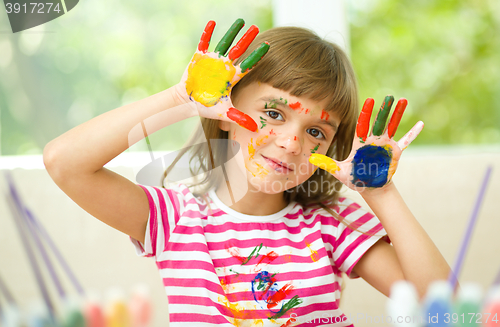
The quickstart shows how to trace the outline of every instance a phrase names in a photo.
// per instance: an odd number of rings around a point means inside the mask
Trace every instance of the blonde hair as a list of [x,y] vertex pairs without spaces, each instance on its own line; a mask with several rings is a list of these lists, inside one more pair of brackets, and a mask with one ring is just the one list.
[[[254,68],[233,87],[231,98],[237,97],[240,90],[255,82],[265,83],[299,97],[306,97],[312,100],[327,102],[325,110],[337,114],[341,121],[337,133],[326,155],[340,161],[346,159],[351,150],[358,112],[358,93],[354,71],[347,56],[339,46],[322,39],[307,29],[296,27],[277,27],[261,33],[252,43],[246,51],[234,64],[238,64],[263,42],[267,41],[270,45],[270,50]],[[195,194],[202,195],[223,180],[222,172],[210,168],[218,167],[227,162],[228,142],[216,142],[218,146],[211,144],[210,140],[219,139],[228,139],[228,133],[219,128],[219,121],[201,117],[201,128],[197,130],[188,142],[188,146],[183,149],[165,172],[164,178],[184,154],[191,152],[190,161],[190,170],[193,176],[204,176],[190,186],[196,186]],[[324,204],[336,205],[342,183],[322,169],[317,169],[315,173],[304,183],[284,192],[285,200],[298,202],[303,205],[315,203],[330,211]],[[315,184],[316,191],[311,191],[311,184]]]

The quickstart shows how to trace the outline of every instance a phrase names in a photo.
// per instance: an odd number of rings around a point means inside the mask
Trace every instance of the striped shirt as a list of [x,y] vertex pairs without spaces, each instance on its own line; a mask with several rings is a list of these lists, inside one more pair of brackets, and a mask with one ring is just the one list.
[[208,192],[206,200],[195,197],[184,184],[167,189],[142,186],[149,200],[150,211],[144,244],[132,239],[138,255],[155,258],[169,301],[170,326],[329,326],[353,326],[351,322],[339,308],[343,272],[353,279],[357,277],[352,271],[355,264],[370,247],[387,234],[378,219],[350,200],[343,198],[332,209],[356,227],[352,229],[340,222],[324,209],[316,205],[306,206],[293,202],[277,213],[266,216],[255,216],[242,214],[231,209],[219,200],[214,191]]

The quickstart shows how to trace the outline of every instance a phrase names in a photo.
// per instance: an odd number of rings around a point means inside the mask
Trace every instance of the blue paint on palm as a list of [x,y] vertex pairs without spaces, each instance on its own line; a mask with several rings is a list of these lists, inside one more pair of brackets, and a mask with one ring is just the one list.
[[353,176],[352,183],[359,187],[383,187],[388,181],[388,173],[391,161],[392,161],[392,152],[383,147],[371,145],[366,145],[358,149],[352,161],[353,166],[351,175]]

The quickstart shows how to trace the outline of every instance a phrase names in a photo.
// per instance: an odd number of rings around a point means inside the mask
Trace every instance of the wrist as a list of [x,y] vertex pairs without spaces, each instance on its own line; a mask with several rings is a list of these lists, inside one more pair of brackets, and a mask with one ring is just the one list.
[[371,200],[375,200],[379,201],[380,200],[384,197],[389,196],[395,192],[397,192],[397,189],[395,185],[392,180],[389,183],[384,186],[380,188],[366,188],[359,192],[360,194],[367,203]]

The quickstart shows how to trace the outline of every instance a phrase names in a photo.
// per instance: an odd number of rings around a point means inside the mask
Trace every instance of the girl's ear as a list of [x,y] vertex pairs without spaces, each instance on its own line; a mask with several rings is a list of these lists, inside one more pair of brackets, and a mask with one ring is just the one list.
[[222,121],[219,121],[219,128],[224,131],[229,132],[230,126],[230,122],[224,121],[220,120]]

